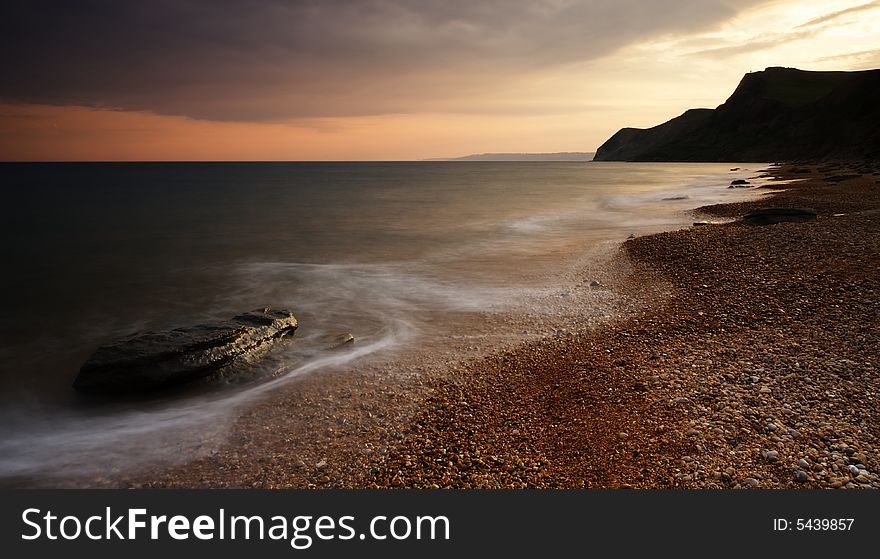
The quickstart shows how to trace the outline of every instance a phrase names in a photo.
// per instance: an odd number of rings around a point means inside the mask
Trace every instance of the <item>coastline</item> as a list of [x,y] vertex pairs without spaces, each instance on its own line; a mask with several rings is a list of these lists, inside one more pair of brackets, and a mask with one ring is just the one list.
[[839,178],[853,173],[844,167],[812,166],[808,174],[788,165],[771,171],[779,179],[806,179],[759,200],[699,208],[697,213],[730,218],[762,206],[814,207],[819,215],[815,222],[755,226],[735,222],[640,237],[624,243],[620,254],[634,265],[629,289],[643,289],[647,278],[671,285],[672,296],[643,313],[575,339],[549,339],[480,364],[462,383],[439,386],[431,407],[418,418],[413,432],[376,477],[376,486],[427,487],[632,487],[644,488],[803,487],[879,487],[877,451],[880,425],[872,412],[880,398],[877,374],[880,248],[880,189],[876,166],[860,178]]
[[[350,371],[332,371],[295,380],[288,389],[242,411],[224,445],[187,463],[129,475],[119,472],[86,482],[92,486],[163,487],[646,487],[877,487],[878,422],[867,413],[880,397],[876,381],[877,346],[878,240],[869,211],[880,207],[880,192],[875,175],[832,183],[816,178],[849,174],[840,169],[800,174],[787,167],[771,170],[778,179],[808,179],[755,201],[705,207],[694,211],[703,217],[732,218],[760,206],[812,206],[820,212],[818,221],[760,227],[733,222],[639,237],[624,243],[614,261],[614,290],[623,295],[610,323],[569,330],[536,341],[505,345],[488,354],[477,350],[460,360],[389,367],[380,363]],[[859,463],[869,471],[859,480],[848,468]],[[838,315],[841,300],[850,306]]]

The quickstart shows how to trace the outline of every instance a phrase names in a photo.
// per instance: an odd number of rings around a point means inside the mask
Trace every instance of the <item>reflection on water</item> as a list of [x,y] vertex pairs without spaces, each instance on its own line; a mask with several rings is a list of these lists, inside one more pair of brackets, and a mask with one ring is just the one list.
[[[8,428],[0,438],[0,476],[21,474],[39,467],[79,469],[137,461],[193,445],[210,430],[222,432],[231,410],[298,374],[338,365],[393,347],[400,350],[432,333],[421,324],[423,314],[450,311],[502,312],[516,305],[538,305],[554,271],[554,255],[567,248],[680,226],[689,220],[680,210],[748,195],[725,187],[733,178],[750,177],[758,165],[702,164],[528,163],[422,163],[92,164],[0,165],[3,200],[1,257],[6,271],[0,278],[0,418]],[[262,305],[293,309],[301,323],[295,339],[277,350],[255,370],[268,381],[194,393],[185,398],[96,408],[83,406],[69,387],[79,367],[102,342],[131,333],[224,319]],[[358,340],[354,351],[327,354],[317,341],[335,332],[352,332]],[[731,165],[745,168],[731,174]]]

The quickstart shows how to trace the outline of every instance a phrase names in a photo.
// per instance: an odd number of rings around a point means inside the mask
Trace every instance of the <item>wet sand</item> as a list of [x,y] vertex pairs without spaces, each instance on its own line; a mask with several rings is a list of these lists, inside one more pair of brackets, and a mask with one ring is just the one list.
[[[732,222],[640,237],[624,243],[596,287],[590,271],[572,284],[576,294],[568,305],[570,327],[522,325],[524,330],[543,333],[540,339],[491,347],[465,340],[450,353],[419,361],[374,363],[354,371],[333,371],[301,378],[240,415],[224,445],[188,463],[126,476],[89,481],[89,485],[199,487],[880,487],[877,405],[880,400],[880,227],[880,168],[868,165],[808,166],[774,168],[776,177],[805,181],[784,186],[758,201],[700,208],[694,220],[730,219],[764,206],[813,207],[819,212],[817,221],[760,226]],[[607,290],[604,313],[577,306]],[[490,333],[497,317],[476,317]]]

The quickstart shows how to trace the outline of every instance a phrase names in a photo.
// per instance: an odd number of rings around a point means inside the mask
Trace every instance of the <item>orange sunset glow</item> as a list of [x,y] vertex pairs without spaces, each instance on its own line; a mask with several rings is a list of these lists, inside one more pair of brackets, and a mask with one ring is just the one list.
[[[20,22],[22,36],[6,39],[28,44],[17,59],[2,62],[6,80],[0,87],[0,160],[407,160],[485,152],[591,151],[622,125],[646,126],[671,118],[690,106],[714,107],[721,103],[743,73],[775,64],[816,70],[872,68],[880,63],[880,3],[856,0],[818,1],[642,2],[506,2],[496,10],[431,6],[414,13],[403,3],[380,3],[368,10],[365,3],[300,9],[298,3],[248,8],[247,17],[206,15],[171,6],[168,12],[179,18],[181,38],[167,45],[150,25],[150,13],[116,7],[102,14],[40,16],[23,6],[7,20]],[[126,53],[126,33],[142,46]]]

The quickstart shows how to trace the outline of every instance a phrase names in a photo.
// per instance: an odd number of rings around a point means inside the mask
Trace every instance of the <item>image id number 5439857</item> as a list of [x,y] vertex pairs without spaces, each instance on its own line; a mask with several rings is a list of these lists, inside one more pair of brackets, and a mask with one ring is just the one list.
[[854,518],[806,518],[808,519],[799,518],[793,521],[782,518],[775,518],[773,521],[773,529],[776,531],[786,531],[790,530],[803,531],[851,531],[854,522]]

